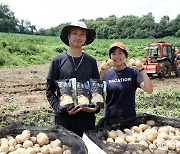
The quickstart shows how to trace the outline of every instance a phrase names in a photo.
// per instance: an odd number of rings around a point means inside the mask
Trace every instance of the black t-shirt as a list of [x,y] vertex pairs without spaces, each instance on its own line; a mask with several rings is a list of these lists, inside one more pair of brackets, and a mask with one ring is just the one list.
[[[78,80],[89,80],[90,78],[94,78],[99,79],[99,75],[96,61],[94,58],[84,53],[83,53],[84,55],[81,63],[79,67],[76,72],[75,69],[74,64],[71,56],[70,56],[65,52],[55,57],[52,61],[50,66],[49,71],[47,78],[47,79],[54,80],[62,79],[75,78]],[[74,61],[77,67],[79,63],[81,60],[82,56],[80,57],[74,57]]]
[[[56,86],[54,80],[66,79],[75,78],[78,80],[82,80],[86,81],[90,79],[91,78],[100,79],[97,65],[96,60],[92,57],[84,53],[83,53],[81,57],[74,57],[74,63],[72,57],[70,56],[65,52],[61,54],[53,58],[53,59],[51,62],[47,78],[47,83],[46,92],[47,98],[50,104],[55,111],[57,115],[66,116],[68,116],[66,112],[60,110],[60,106],[58,98],[56,94]],[[89,113],[81,111],[77,113],[76,116],[81,115],[88,115],[91,113]],[[77,70],[75,72],[75,66],[73,65],[79,66]],[[81,60],[81,64],[79,65],[79,64]],[[83,55],[83,60],[82,58]]]

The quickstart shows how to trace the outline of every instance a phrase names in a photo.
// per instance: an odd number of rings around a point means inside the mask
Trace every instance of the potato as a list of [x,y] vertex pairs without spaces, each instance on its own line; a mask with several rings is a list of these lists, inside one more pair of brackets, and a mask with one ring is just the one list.
[[137,126],[133,126],[132,129],[134,132],[138,133],[142,132],[142,129]]
[[155,126],[155,121],[153,120],[149,120],[145,122],[147,123],[145,124],[147,124],[152,127],[153,126]]
[[41,132],[37,135],[36,139],[37,137],[37,143],[41,146],[48,144],[49,144],[49,139],[47,135],[45,133]]
[[138,143],[148,147],[149,146],[147,142],[143,140]]
[[15,149],[22,148],[22,144],[16,144]]
[[17,144],[22,143],[22,135],[20,134],[15,137],[16,143],[19,143]]
[[147,136],[148,140],[148,141],[153,142],[156,138],[158,134],[157,130],[155,129],[149,129],[149,131],[145,132]]
[[28,134],[26,135],[30,136],[30,131],[29,130],[25,130],[21,133],[24,134]]
[[24,141],[29,140],[30,136],[30,131],[28,130],[24,130],[22,133],[21,137],[21,141],[24,142]]
[[116,132],[118,135],[119,136],[125,135],[124,134],[121,130],[117,129]]
[[[62,154],[63,152],[61,147],[56,147],[52,150],[54,150],[54,154]],[[69,151],[70,151],[70,150],[69,149]]]
[[126,140],[129,144],[131,142],[135,142],[136,140],[137,139],[133,136],[128,135],[126,136]]
[[58,139],[55,140],[50,143],[52,146],[53,147],[61,147],[62,145],[61,141]]
[[169,127],[165,126],[163,126],[159,128],[158,131],[159,132],[164,132],[169,133]]
[[[16,149],[17,154],[23,154],[25,153],[28,154],[24,151],[26,151],[26,149],[21,147],[20,147]],[[15,152],[15,154],[16,154],[16,153]]]
[[36,154],[36,152],[34,148],[30,147],[28,147],[25,151],[26,154]]
[[43,145],[41,148],[41,153],[44,154],[49,154],[50,151],[48,147],[46,146],[48,145]]
[[148,141],[148,138],[145,133],[142,132],[137,135],[137,139],[136,139],[138,142],[143,141]]
[[27,134],[22,134],[21,137],[21,141],[24,142],[27,140],[29,140],[30,136]]
[[156,145],[154,144],[149,144],[149,148],[152,149],[157,149]]
[[40,150],[40,145],[39,147],[37,146],[33,146],[34,149],[36,153],[39,152],[40,152],[41,148]]
[[131,66],[135,66],[135,62],[136,62],[134,58],[131,58],[128,63],[130,67]]
[[13,138],[12,138],[8,141],[8,145],[11,146],[15,146],[16,144],[16,140]]
[[62,153],[65,154],[71,154],[71,151],[70,150],[66,150]]
[[125,142],[124,138],[122,137],[116,137],[115,139],[115,143],[120,144],[124,144]]
[[34,145],[37,141],[37,138],[33,136],[29,138],[30,142],[31,140]]
[[26,140],[23,144],[24,149],[25,148],[32,147],[33,146],[33,142],[29,140]]
[[14,139],[14,137],[10,135],[6,135],[6,138],[7,140]]
[[137,59],[135,62],[136,67],[140,67],[139,68],[143,65],[142,64],[141,60]]
[[176,129],[175,131],[175,135],[178,136],[180,136],[180,130]]
[[69,150],[69,147],[65,145],[62,145],[62,149],[63,151],[68,150]]
[[126,128],[127,129],[124,129],[125,134],[128,135],[132,135],[133,133],[131,130]]
[[106,141],[107,142],[114,142],[114,139],[113,139],[109,137],[108,137]]
[[116,131],[114,130],[112,130],[108,132],[108,137],[113,138],[111,139],[115,139],[118,135]]
[[41,146],[37,143],[33,145],[35,146],[33,147],[39,147]]
[[8,144],[1,144],[1,151],[7,153],[9,152],[9,148]]
[[138,134],[139,133],[133,133],[132,136],[135,136],[133,137],[137,138]]
[[171,126],[167,126],[169,130],[170,131],[168,132],[175,133],[176,128],[175,130],[175,128]]
[[157,145],[158,147],[163,145],[165,142],[165,140],[161,138],[156,138],[153,142],[153,144]]
[[142,131],[143,129],[143,131],[147,129],[147,125],[145,124],[140,124],[139,127]]
[[160,132],[157,136],[157,138],[161,138],[167,140],[169,137],[167,133],[165,132]]
[[9,152],[11,152],[15,150],[15,147],[13,146],[9,146]]
[[6,138],[1,138],[0,142],[1,141],[0,143],[3,144],[8,144],[8,139]]
[[114,65],[114,61],[112,59],[108,59],[106,62],[109,68],[110,68]]
[[107,70],[102,70],[102,68],[99,72],[100,76],[100,79],[103,79],[104,75],[106,71]]
[[169,136],[169,139],[180,141],[180,136]]
[[100,63],[100,66],[101,70],[108,70],[109,69],[108,64],[104,61]]

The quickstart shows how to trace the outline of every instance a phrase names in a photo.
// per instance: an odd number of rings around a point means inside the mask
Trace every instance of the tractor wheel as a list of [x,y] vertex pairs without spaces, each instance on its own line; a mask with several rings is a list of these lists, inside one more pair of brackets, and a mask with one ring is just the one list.
[[176,69],[175,73],[176,77],[180,77],[180,64],[179,64]]
[[167,78],[171,76],[171,65],[168,61],[165,61],[161,62],[161,67],[159,75],[160,77],[164,77]]

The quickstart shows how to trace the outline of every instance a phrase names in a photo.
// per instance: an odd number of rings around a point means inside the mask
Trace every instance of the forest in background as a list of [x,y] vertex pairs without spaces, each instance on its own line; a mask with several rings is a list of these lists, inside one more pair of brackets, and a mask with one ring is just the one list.
[[[147,14],[142,16],[143,17],[138,17],[133,15],[123,16],[119,18],[114,15],[108,16],[110,17],[104,18],[99,17],[95,20],[91,19],[92,20],[81,19],[81,20],[86,22],[88,26],[88,27],[93,28],[96,30],[98,40],[99,39],[133,39],[156,38],[161,38],[169,36],[180,37],[180,14],[178,14],[176,18],[172,20],[170,20],[169,16],[166,15],[162,17],[159,23],[155,23],[154,17],[151,11]],[[54,36],[58,36],[61,30],[64,26],[68,24],[69,23],[61,23],[55,27],[52,27],[48,29],[44,29],[42,28],[38,30],[36,29],[36,25],[31,25],[30,21],[24,20],[19,20],[14,16],[14,12],[10,10],[9,6],[8,5],[4,5],[0,3],[0,32],[9,33],[31,34],[33,35]]]

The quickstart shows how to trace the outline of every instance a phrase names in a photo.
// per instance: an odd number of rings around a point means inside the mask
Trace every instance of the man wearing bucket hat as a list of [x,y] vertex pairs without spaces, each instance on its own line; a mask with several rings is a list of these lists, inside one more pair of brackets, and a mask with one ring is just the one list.
[[143,68],[143,66],[137,67],[133,66],[133,67],[125,65],[125,60],[128,56],[128,54],[127,50],[125,46],[122,42],[115,42],[110,46],[109,53],[109,57],[113,60],[114,64],[113,68],[110,69],[105,72],[103,78],[107,83],[107,90],[106,103],[105,114],[105,118],[110,118],[121,117],[125,119],[131,118],[136,116],[135,105],[135,93],[137,88],[142,88],[145,92],[152,93],[153,89],[152,83],[147,75],[146,71]]
[[56,94],[57,88],[56,90],[55,80],[75,78],[78,80],[87,81],[91,78],[99,79],[99,74],[97,64],[95,59],[82,51],[82,46],[90,44],[94,41],[96,34],[94,29],[87,28],[87,25],[81,21],[73,22],[69,25],[66,25],[62,30],[60,35],[60,39],[70,48],[61,54],[52,59],[47,78],[46,96],[50,104],[55,111],[55,125],[61,125],[70,130],[81,136],[83,135],[83,132],[94,127],[95,125],[95,113],[98,113],[100,111],[99,106],[91,107],[84,107],[82,108],[78,106],[61,109],[61,101],[60,103]]

